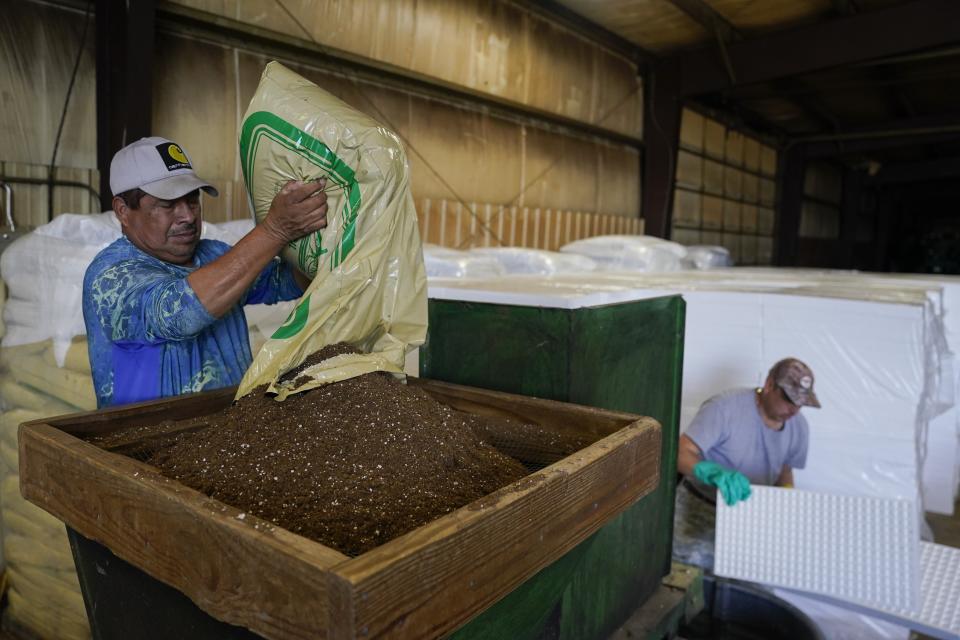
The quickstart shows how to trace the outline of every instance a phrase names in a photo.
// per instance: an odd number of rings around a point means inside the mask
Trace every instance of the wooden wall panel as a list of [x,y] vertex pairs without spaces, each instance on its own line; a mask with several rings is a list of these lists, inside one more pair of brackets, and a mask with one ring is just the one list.
[[524,181],[526,189],[518,204],[609,213],[631,217],[636,216],[639,209],[639,154],[634,150],[610,145],[600,142],[553,135],[528,128],[526,138]]
[[[49,165],[66,94],[83,28],[83,12],[20,0],[4,3],[0,29],[0,143],[0,161],[39,165]],[[57,160],[58,166],[96,168],[95,76],[94,29],[91,23],[83,49],[80,65],[63,130]]]
[[597,142],[595,147],[599,160],[597,178],[597,201],[592,210],[599,213],[619,215],[630,218],[639,216],[641,189],[640,173],[641,169],[639,152],[628,147]]
[[411,0],[297,1],[284,3],[294,16],[293,20],[271,0],[174,0],[177,4],[204,11],[397,66],[447,82],[568,117],[595,123],[619,132],[640,136],[642,97],[635,64],[524,9],[522,5],[500,0]]
[[[19,0],[6,5],[0,25],[0,175],[15,178],[47,179],[58,127],[83,28],[84,12]],[[95,73],[93,17],[82,50],[79,68],[60,140],[54,176],[59,180],[80,182],[98,188],[96,165]],[[50,216],[46,186],[12,182],[14,221],[18,227],[32,228],[47,222]],[[52,215],[66,212],[85,213],[98,209],[87,192],[77,188],[55,187]]]
[[[11,180],[10,184],[13,190],[13,217],[15,225],[18,229],[32,229],[49,221],[48,186],[19,183]],[[88,190],[76,187],[56,186],[54,190],[53,209],[54,216],[64,213],[93,213],[99,211],[99,204]],[[9,162],[0,162],[0,174],[9,178],[28,178],[46,180],[48,176],[48,166]],[[55,172],[56,179],[90,185],[95,191],[99,186],[99,172],[95,169],[90,169],[67,167],[58,167]],[[0,217],[0,228],[7,228],[5,212]],[[5,196],[0,190],[0,204]]]
[[527,131],[524,178],[525,191],[517,204],[528,206],[536,205],[570,209],[593,210],[597,199],[596,177],[598,170],[596,157],[591,143],[577,139],[563,138],[533,129]]
[[[639,153],[634,149],[589,138],[573,137],[526,126],[417,96],[345,78],[325,70],[290,64],[294,70],[399,133],[406,143],[411,169],[413,195],[422,199],[489,203],[493,206],[527,206],[636,217],[639,206]],[[236,129],[259,80],[259,75],[267,61],[265,56],[165,35],[160,45],[170,53],[158,63],[158,104],[155,113],[155,130],[185,145],[199,173],[222,189],[220,198],[205,198],[205,218],[215,222],[249,216],[237,155]],[[445,228],[444,244],[457,244],[457,228],[463,241],[469,230],[451,225]]]
[[[406,58],[404,66],[428,75],[517,102],[525,103],[525,83],[529,61],[528,40],[524,37],[528,24],[526,13],[508,4],[487,0],[462,0],[455,2],[428,0],[424,2],[402,2],[412,16],[413,30],[396,40],[393,48],[382,48],[374,59],[390,61]],[[373,16],[372,27],[378,30],[384,18]]]
[[[641,84],[636,67],[619,56],[536,16],[527,16],[529,46],[527,47],[525,80],[527,89],[522,102],[639,137],[642,132],[642,103]],[[536,90],[536,80],[545,77],[562,78],[555,92],[541,92]]]
[[[408,147],[414,196],[419,200],[478,202],[490,207],[491,224],[502,225],[517,242],[556,243],[556,231],[578,235],[576,213],[636,217],[639,209],[640,160],[638,151],[585,136],[561,134],[349,78],[345,74],[290,64],[297,71],[399,133]],[[423,0],[332,2],[286,2],[310,32],[322,33],[326,44],[571,117],[603,120],[604,126],[639,136],[643,102],[634,64],[523,9],[519,4],[497,0],[465,0],[457,3]],[[154,87],[154,134],[173,138],[187,149],[200,175],[216,184],[222,196],[204,199],[205,218],[213,223],[250,216],[239,166],[236,131],[268,58],[255,52],[207,43],[165,32],[158,32]],[[1,164],[12,175],[45,178],[60,108],[82,26],[82,12],[21,0],[16,0],[12,19],[0,24],[0,88],[6,102],[0,116]],[[58,165],[60,179],[76,178],[65,167],[79,168],[85,176],[96,164],[93,36],[90,32],[64,131]],[[298,27],[273,1],[177,0],[181,4],[297,36]],[[15,210],[19,225],[36,226],[47,221],[46,187],[16,185]],[[82,190],[56,190],[54,213],[90,211],[94,207]],[[472,234],[471,228],[449,225],[446,241]],[[541,210],[540,227],[522,209]]]
[[[411,165],[412,185],[415,196],[454,199],[458,196],[463,199],[509,204],[515,201],[523,188],[524,136],[520,125],[417,98],[412,98],[411,118],[412,122],[407,153]],[[411,144],[420,154],[411,151]]]
[[[47,187],[42,185],[33,185],[11,182],[13,193],[14,223],[20,227],[28,227],[32,228],[47,222],[48,197]],[[46,179],[48,175],[48,166],[8,162],[2,163],[3,175],[16,178]],[[2,224],[6,225],[5,218]]]
[[246,215],[246,207],[234,200],[235,189],[233,183],[240,179],[237,146],[237,129],[239,121],[234,51],[218,46],[159,33],[156,37],[157,51],[164,54],[156,56],[154,81],[153,134],[171,139],[183,146],[198,174],[215,185],[222,194],[217,198],[205,197],[203,202],[205,219],[214,222],[233,219],[235,211],[240,218]]
[[471,202],[465,204],[453,201],[422,198],[415,201],[418,212],[418,221],[423,242],[465,250],[476,247],[512,246],[553,250],[575,240],[599,235],[620,234],[635,235],[643,233],[643,220],[639,218],[536,207],[508,207],[493,203]]

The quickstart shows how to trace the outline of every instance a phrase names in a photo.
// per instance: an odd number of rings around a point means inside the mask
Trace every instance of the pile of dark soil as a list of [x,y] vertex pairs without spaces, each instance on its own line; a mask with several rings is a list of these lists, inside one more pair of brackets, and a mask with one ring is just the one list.
[[[483,418],[460,412],[440,403],[418,388],[408,386],[388,374],[372,373],[292,396],[279,403],[259,389],[219,413],[204,417],[209,427],[179,435],[145,460],[169,476],[216,499],[350,555],[359,554],[528,475],[525,465],[493,448],[482,435],[524,432],[563,455],[581,448],[587,442],[563,440],[535,426]],[[351,349],[336,344],[313,355],[301,368]]]

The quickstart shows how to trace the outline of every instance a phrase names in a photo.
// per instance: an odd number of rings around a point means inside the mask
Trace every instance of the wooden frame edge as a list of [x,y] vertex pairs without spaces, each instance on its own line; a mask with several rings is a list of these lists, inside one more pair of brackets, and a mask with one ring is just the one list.
[[[347,556],[239,511],[165,477],[147,465],[100,450],[48,424],[34,422],[20,425],[20,492],[27,499],[63,521],[86,537],[105,544],[118,556],[187,595],[204,610],[224,622],[246,627],[268,638],[325,638],[330,623],[309,600],[328,597],[331,567],[342,562]],[[239,591],[252,584],[256,587],[243,598],[264,604],[265,609],[253,610],[235,607]],[[170,523],[187,523],[191,528],[170,531]],[[238,553],[247,559],[241,564],[230,560]],[[244,579],[244,574],[254,573],[257,579]],[[163,529],[164,535],[145,535]]]

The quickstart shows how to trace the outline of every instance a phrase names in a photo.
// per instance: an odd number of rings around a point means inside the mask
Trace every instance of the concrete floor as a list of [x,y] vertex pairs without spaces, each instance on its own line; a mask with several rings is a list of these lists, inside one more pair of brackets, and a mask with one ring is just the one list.
[[960,547],[960,499],[955,506],[955,511],[953,516],[946,516],[934,514],[928,514],[927,519],[934,534],[934,540],[936,543],[955,547]]

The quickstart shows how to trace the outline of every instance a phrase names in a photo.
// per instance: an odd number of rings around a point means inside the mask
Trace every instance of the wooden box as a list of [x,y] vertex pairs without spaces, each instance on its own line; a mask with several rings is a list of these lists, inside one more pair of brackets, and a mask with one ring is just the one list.
[[530,475],[516,483],[359,556],[353,558],[248,515],[186,487],[133,458],[103,450],[81,439],[85,436],[213,413],[228,405],[234,396],[231,389],[22,424],[20,431],[20,475],[22,495],[152,577],[179,590],[212,617],[272,638],[435,637],[450,633],[558,559],[658,485],[660,474],[661,426],[651,418],[431,381],[410,379],[440,401],[470,413],[509,416],[559,431],[597,437],[595,443]]

